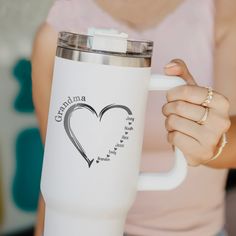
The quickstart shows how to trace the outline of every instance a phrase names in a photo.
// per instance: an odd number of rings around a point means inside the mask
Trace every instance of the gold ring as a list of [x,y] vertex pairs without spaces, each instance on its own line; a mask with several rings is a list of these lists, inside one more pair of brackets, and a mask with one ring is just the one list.
[[213,98],[213,89],[210,87],[206,87],[208,91],[207,97],[206,98],[201,105],[205,107],[208,107],[211,102]]
[[201,125],[202,125],[206,122],[209,112],[209,108],[207,107],[205,107],[205,112],[201,119],[198,121],[196,122]]

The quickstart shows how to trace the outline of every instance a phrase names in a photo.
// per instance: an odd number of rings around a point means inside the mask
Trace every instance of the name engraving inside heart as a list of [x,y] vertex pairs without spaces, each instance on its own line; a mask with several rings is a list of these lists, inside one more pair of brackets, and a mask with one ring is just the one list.
[[[71,118],[74,112],[80,109],[86,109],[91,112],[91,114],[96,116],[99,120],[101,122],[103,115],[109,110],[114,109],[116,108],[125,110],[128,114],[129,116],[133,115],[131,111],[127,106],[115,104],[111,104],[107,106],[106,106],[101,110],[99,114],[96,111],[93,107],[87,104],[83,103],[78,103],[73,105],[66,111],[64,119],[64,128],[67,134],[67,135],[72,143],[87,163],[89,168],[90,168],[94,161],[94,158],[90,159],[86,153],[86,151],[81,144],[73,131],[72,127],[71,126]],[[106,157],[110,157],[109,153]],[[95,163],[99,163],[98,159]],[[117,147],[113,149],[117,150]],[[104,158],[99,158],[100,160]],[[121,144],[123,140],[119,140],[122,141]]]

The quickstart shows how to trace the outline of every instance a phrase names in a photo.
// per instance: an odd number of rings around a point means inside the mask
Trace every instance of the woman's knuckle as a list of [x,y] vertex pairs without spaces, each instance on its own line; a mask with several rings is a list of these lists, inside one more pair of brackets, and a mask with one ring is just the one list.
[[162,112],[165,116],[167,113],[167,104],[166,104],[162,106]]
[[178,58],[173,59],[172,61],[181,65],[185,65],[185,63],[182,59]]

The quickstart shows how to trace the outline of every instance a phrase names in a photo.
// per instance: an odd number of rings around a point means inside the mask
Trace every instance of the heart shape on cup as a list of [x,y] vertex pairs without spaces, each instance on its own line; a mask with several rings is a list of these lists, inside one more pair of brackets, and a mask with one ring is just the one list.
[[87,104],[83,103],[78,103],[73,105],[66,111],[64,119],[64,127],[67,134],[69,138],[75,147],[79,152],[85,160],[87,163],[89,168],[90,168],[94,160],[95,159],[89,159],[88,155],[87,155],[85,150],[79,141],[74,132],[71,126],[71,118],[73,114],[76,110],[82,109],[86,109],[89,111],[98,118],[101,123],[101,121],[103,116],[107,111],[115,108],[119,108],[124,110],[129,114],[127,115],[132,115],[132,113],[130,109],[127,106],[115,104],[111,104],[106,106],[101,110],[99,114],[96,111],[93,107]]

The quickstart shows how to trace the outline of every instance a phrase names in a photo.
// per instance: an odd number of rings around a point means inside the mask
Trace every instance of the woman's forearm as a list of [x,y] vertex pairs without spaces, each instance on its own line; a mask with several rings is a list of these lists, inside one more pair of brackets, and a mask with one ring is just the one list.
[[[54,59],[56,53],[57,37],[57,33],[49,24],[45,23],[39,29],[35,38],[32,55],[32,80],[33,98],[36,112],[39,123],[42,140],[44,144],[46,134],[46,130],[48,113],[49,102],[53,69]],[[34,236],[43,236],[44,215],[45,207],[44,200],[40,194],[38,209],[38,215],[37,219],[35,232]]]
[[231,117],[231,126],[228,132],[227,133],[227,142],[228,142],[224,148],[220,156],[215,160],[208,163],[207,166],[215,168],[236,168],[236,116],[232,116],[234,117]]
[[41,236],[43,235],[44,223],[45,209],[45,205],[42,195],[40,195],[39,200],[37,216],[37,222],[35,230],[34,236]]

